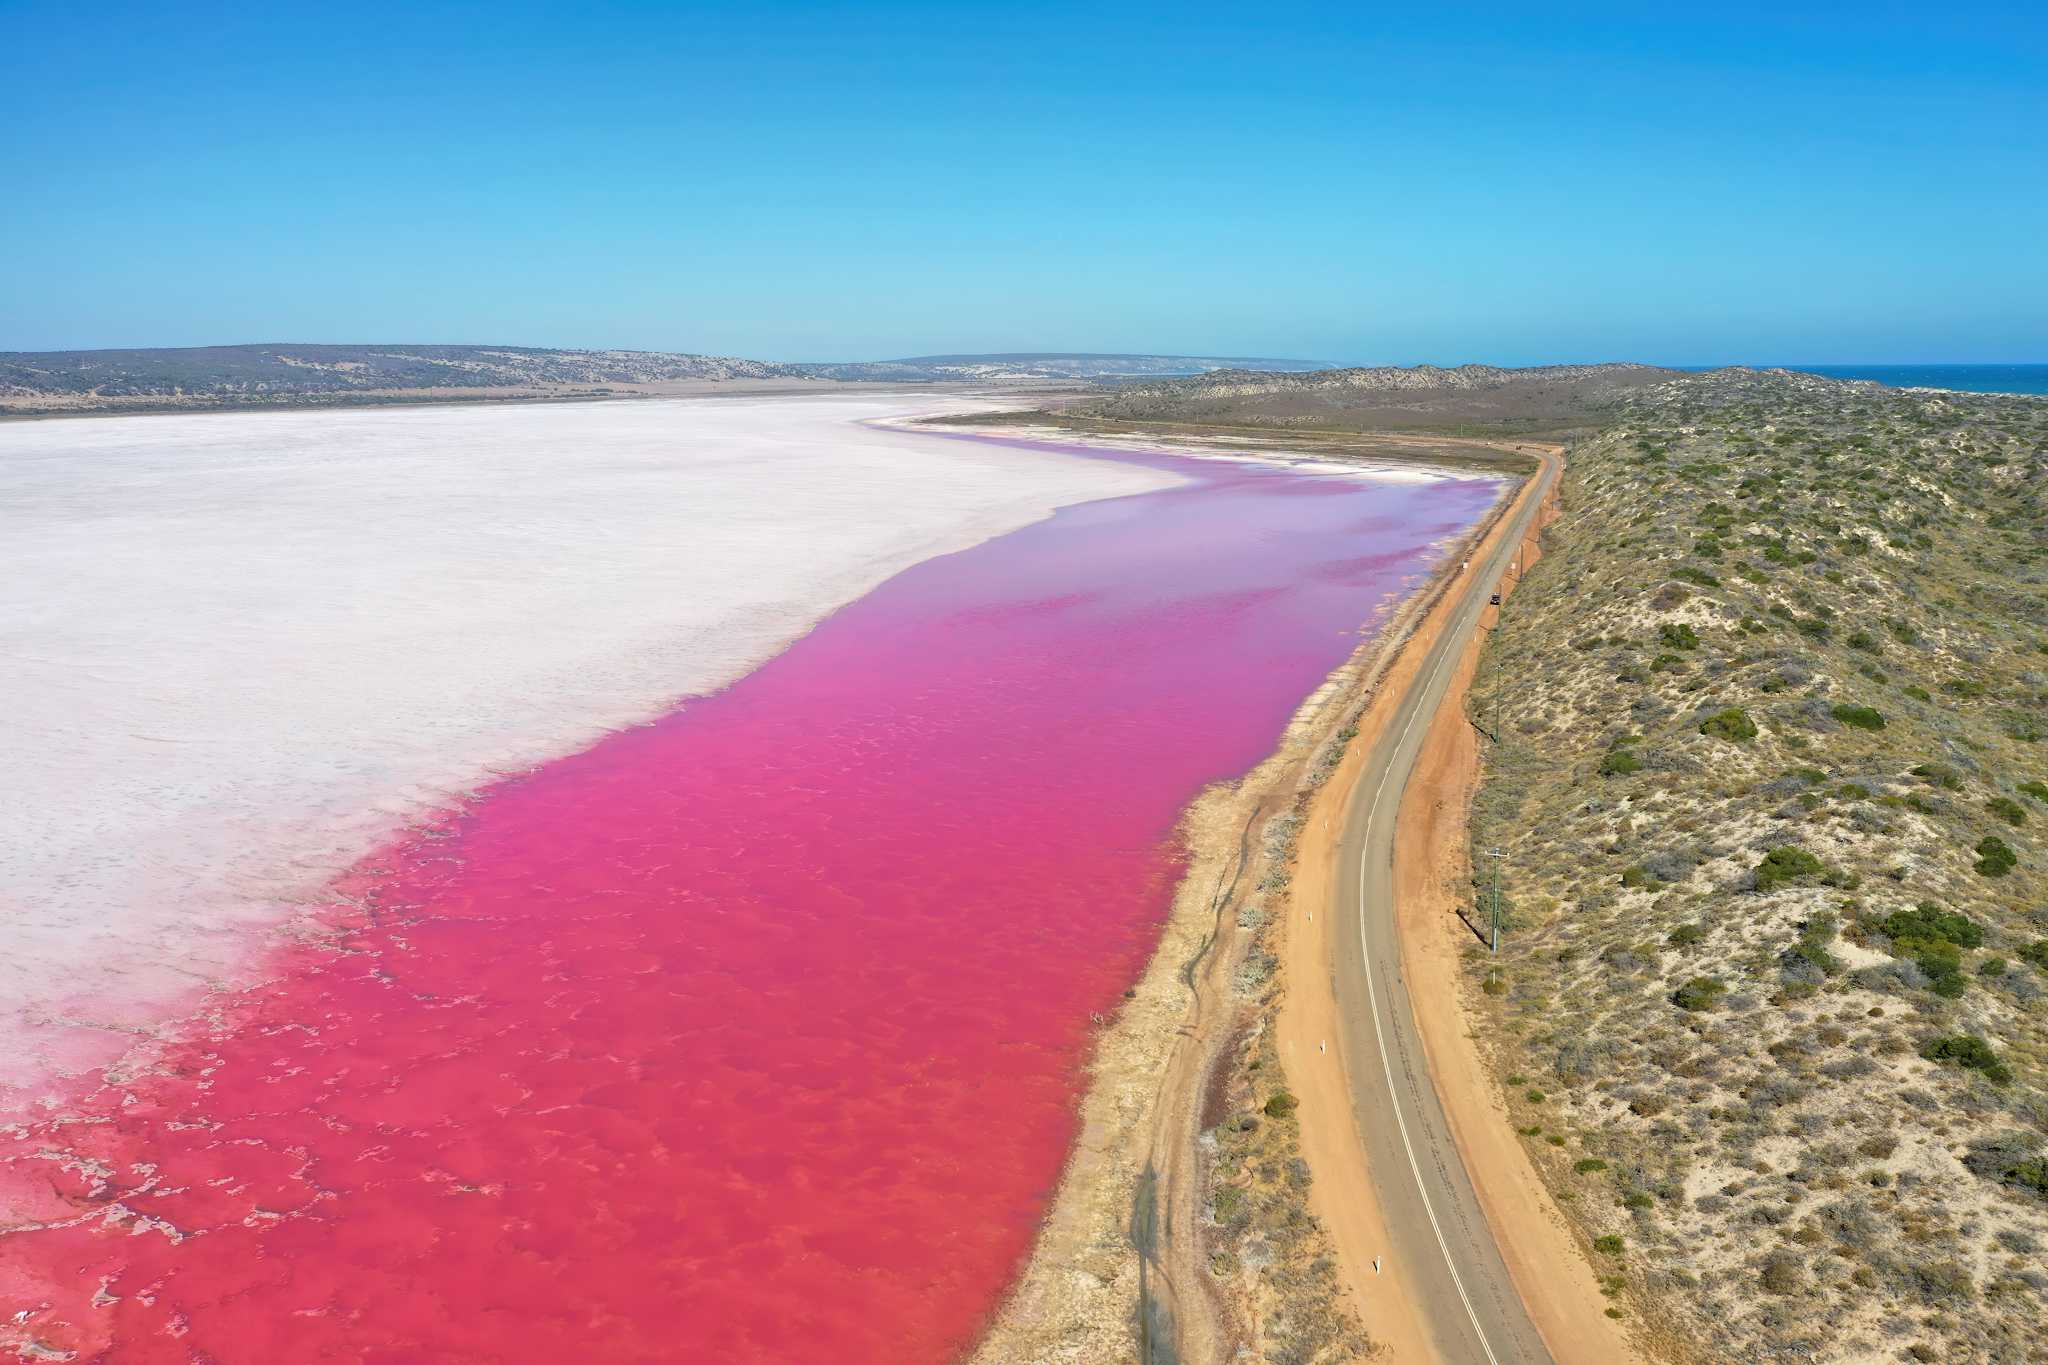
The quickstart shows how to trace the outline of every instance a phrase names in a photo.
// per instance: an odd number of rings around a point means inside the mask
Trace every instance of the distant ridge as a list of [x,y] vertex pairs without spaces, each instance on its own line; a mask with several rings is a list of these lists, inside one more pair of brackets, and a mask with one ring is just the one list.
[[1588,423],[1596,413],[1628,392],[1682,376],[1682,371],[1632,363],[1603,363],[1508,368],[1484,365],[1343,368],[1291,374],[1224,368],[1190,377],[1135,384],[1072,409],[1076,415],[1121,420],[1146,420],[1323,430],[1480,430],[1504,433],[1570,429]]
[[1255,373],[1301,372],[1319,369],[1321,362],[1275,358],[1213,357],[1121,353],[1025,352],[922,356],[883,361],[805,364],[794,367],[817,378],[901,382],[1071,380],[1119,380],[1192,376],[1224,371]]
[[687,380],[715,380],[801,377],[789,367],[748,360],[682,353],[447,345],[341,345],[278,343],[208,347],[0,353],[0,398],[98,400],[121,406],[141,400],[223,401],[415,390],[550,389]]
[[0,352],[0,411],[14,414],[299,405],[648,396],[677,391],[675,386],[745,381],[928,383],[1129,382],[1223,371],[1258,374],[1312,370],[1317,362],[1266,358],[1039,352],[923,356],[872,362],[788,364],[692,353],[470,345],[272,343],[200,347]]

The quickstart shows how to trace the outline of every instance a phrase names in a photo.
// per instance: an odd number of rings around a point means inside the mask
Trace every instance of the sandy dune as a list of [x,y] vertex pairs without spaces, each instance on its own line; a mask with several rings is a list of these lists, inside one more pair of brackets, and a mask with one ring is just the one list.
[[403,824],[501,774],[559,755],[743,674],[829,612],[905,566],[1032,522],[1062,504],[1147,490],[1174,481],[1153,469],[940,441],[860,423],[949,405],[936,398],[864,396],[95,419],[0,426],[0,534],[10,570],[0,581],[0,795],[9,814],[0,841],[0,1089],[26,1088],[57,1072],[105,1062],[245,966],[271,926]]

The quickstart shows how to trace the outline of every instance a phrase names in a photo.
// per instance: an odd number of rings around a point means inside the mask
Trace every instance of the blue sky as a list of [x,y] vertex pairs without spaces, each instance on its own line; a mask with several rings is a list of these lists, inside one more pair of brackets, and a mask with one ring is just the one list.
[[301,6],[0,3],[0,349],[298,341],[445,341],[695,350],[778,359],[841,359],[974,350],[1085,349],[1294,356],[1350,363],[1636,359],[1667,362],[2048,361],[2048,27],[2038,5],[1719,5],[1674,18],[1644,17],[1662,6],[667,4]]

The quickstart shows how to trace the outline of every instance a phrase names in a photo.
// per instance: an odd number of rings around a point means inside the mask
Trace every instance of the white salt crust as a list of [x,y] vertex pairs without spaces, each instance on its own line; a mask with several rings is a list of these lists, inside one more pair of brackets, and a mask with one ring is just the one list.
[[332,877],[416,819],[503,775],[567,753],[745,674],[830,612],[909,564],[1004,533],[1070,503],[1152,490],[1177,481],[1154,469],[947,440],[862,423],[984,403],[919,396],[835,396],[134,417],[0,424],[0,1091],[30,1102],[61,1075],[106,1062],[245,974],[273,928],[316,901]]

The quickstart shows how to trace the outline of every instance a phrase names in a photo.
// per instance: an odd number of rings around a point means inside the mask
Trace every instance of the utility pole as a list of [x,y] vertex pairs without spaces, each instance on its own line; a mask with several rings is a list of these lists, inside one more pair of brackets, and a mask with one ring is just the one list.
[[1500,847],[1489,849],[1487,855],[1493,861],[1493,872],[1490,952],[1497,955],[1501,925],[1500,872],[1501,862],[1505,855]]

